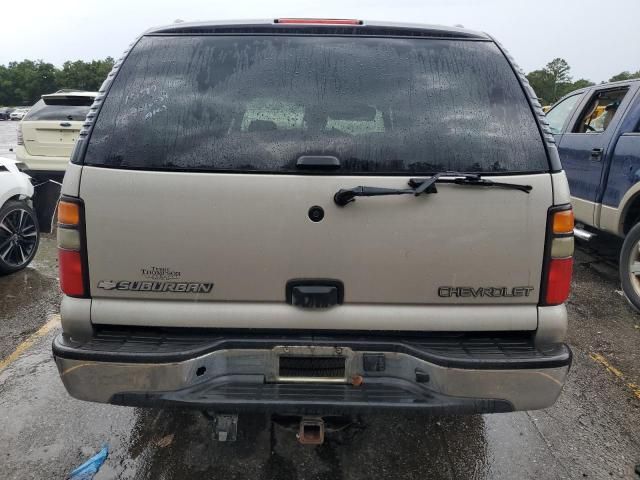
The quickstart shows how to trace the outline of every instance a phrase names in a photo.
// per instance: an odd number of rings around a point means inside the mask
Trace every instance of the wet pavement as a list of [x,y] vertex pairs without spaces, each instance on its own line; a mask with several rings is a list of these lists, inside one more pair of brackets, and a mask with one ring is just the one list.
[[[61,478],[107,442],[111,453],[96,479],[258,478],[271,479],[459,478],[478,479],[636,478],[633,469],[640,460],[640,405],[638,349],[640,337],[640,316],[633,312],[618,291],[614,260],[589,247],[578,251],[573,293],[570,302],[570,343],[574,352],[574,363],[568,383],[556,405],[544,411],[457,417],[371,415],[360,418],[360,423],[344,432],[330,435],[326,444],[317,448],[298,445],[292,432],[260,415],[241,416],[238,442],[227,444],[214,442],[211,423],[200,412],[175,410],[149,410],[84,403],[70,398],[63,389],[50,353],[50,342],[59,329],[55,316],[58,298],[53,236],[44,238],[36,261],[25,271],[0,279],[0,318],[3,333],[0,345],[0,359],[7,359],[18,345],[28,338],[31,344],[18,358],[0,367],[0,470],[3,479]],[[44,333],[32,333],[52,319],[53,329]]]
[[15,121],[0,120],[0,157],[15,159],[16,133],[19,122]]
[[0,479],[61,479],[107,443],[111,453],[95,479],[209,479],[213,478],[294,479],[537,479],[612,478],[639,479],[633,470],[640,461],[640,315],[632,311],[620,293],[615,264],[620,242],[606,237],[577,251],[573,290],[568,306],[570,314],[569,342],[574,352],[574,363],[566,386],[557,404],[547,410],[488,415],[431,417],[387,415],[366,415],[346,431],[330,434],[324,445],[316,447],[298,445],[294,433],[262,415],[241,415],[237,443],[215,443],[211,423],[200,411],[143,409],[85,403],[70,398],[64,390],[51,357],[50,342],[59,331],[55,238],[45,235],[34,263],[24,271],[0,279]]

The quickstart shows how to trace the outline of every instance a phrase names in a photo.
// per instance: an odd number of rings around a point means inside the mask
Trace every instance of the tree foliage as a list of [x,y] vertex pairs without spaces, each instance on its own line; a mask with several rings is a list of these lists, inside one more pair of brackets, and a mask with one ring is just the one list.
[[531,85],[543,104],[553,104],[560,98],[571,91],[593,85],[594,83],[585,79],[580,79],[572,81],[569,64],[563,58],[555,58],[542,69],[530,72],[527,77]]
[[59,88],[66,88],[92,91],[98,89],[110,71],[113,66],[114,60],[110,56],[105,59],[90,62],[78,61],[73,62],[69,61],[64,63],[62,69],[58,71],[57,78]]
[[113,66],[113,60],[110,56],[105,59],[88,62],[81,61],[65,62],[62,68],[57,68],[53,64],[44,62],[40,60],[36,61],[26,60],[19,62],[11,62],[5,66],[0,64],[0,105],[19,106],[25,105],[29,106],[35,103],[42,94],[51,93],[64,88],[94,91],[98,89]]
[[636,79],[640,78],[640,70],[639,70],[635,72],[624,71],[616,75],[612,76],[609,80],[609,82],[620,81],[625,80]]

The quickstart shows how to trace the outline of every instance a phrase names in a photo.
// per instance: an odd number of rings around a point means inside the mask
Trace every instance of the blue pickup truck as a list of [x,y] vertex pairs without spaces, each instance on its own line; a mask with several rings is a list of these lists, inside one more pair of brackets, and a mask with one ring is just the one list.
[[622,289],[632,305],[640,311],[640,80],[631,80],[598,85],[574,91],[559,100],[547,114],[547,119],[555,137],[562,164],[568,178],[576,220],[581,224],[575,231],[576,237],[586,240],[599,231],[607,232],[624,238],[619,264]]

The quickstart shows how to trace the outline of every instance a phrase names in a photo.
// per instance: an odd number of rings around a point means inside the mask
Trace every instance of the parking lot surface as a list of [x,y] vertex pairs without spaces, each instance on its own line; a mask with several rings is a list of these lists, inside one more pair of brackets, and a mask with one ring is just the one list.
[[19,122],[13,121],[0,121],[0,157],[15,159],[15,155],[14,151],[16,143],[16,133]]
[[[346,431],[330,434],[324,445],[316,447],[298,445],[294,433],[264,415],[241,415],[236,443],[214,442],[211,421],[198,411],[141,409],[85,403],[69,398],[61,383],[51,356],[51,340],[60,331],[58,312],[59,297],[54,236],[44,236],[36,259],[27,270],[0,279],[0,479],[65,479],[69,472],[107,444],[110,454],[95,479],[185,479],[189,478],[318,479],[508,479],[640,478],[634,471],[640,459],[640,315],[631,310],[620,293],[615,261],[620,245],[616,239],[601,239],[577,250],[573,290],[568,305],[570,316],[569,342],[575,355],[567,385],[556,405],[546,410],[505,414],[437,417],[389,415],[365,415]],[[15,137],[15,122],[0,122],[0,155],[6,155]]]

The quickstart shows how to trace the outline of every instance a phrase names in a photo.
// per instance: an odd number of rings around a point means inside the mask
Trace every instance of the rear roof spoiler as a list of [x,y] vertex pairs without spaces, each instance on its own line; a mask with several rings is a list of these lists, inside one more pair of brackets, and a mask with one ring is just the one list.
[[464,28],[435,25],[360,20],[348,22],[340,19],[333,22],[329,19],[306,19],[273,19],[251,20],[231,20],[215,22],[183,22],[152,28],[146,31],[143,35],[180,34],[234,34],[269,33],[330,34],[334,33],[339,34],[426,37],[483,40],[491,40],[486,34]]
[[54,93],[41,95],[41,98],[46,101],[48,99],[56,99],[79,98],[94,98],[99,92],[93,92],[74,90],[60,90]]

